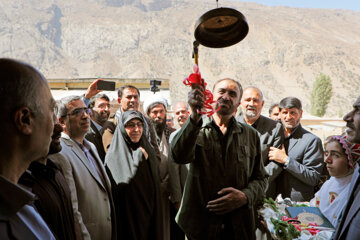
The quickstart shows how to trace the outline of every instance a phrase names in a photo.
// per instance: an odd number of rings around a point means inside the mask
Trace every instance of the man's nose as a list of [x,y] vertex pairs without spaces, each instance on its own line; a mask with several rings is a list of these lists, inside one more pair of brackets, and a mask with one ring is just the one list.
[[86,111],[85,112],[84,110],[82,117],[83,118],[90,118],[89,112],[88,114]]
[[351,112],[347,113],[343,118],[344,121],[349,122],[352,120],[353,112],[352,110]]

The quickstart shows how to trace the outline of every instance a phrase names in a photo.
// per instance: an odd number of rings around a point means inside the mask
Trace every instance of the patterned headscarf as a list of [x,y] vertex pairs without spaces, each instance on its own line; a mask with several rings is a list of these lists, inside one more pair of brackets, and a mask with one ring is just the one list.
[[348,166],[351,168],[353,168],[355,163],[360,160],[360,144],[357,144],[351,143],[347,140],[347,136],[337,135],[333,136],[326,140],[328,141],[335,140],[339,142],[342,147],[343,148],[348,160]]

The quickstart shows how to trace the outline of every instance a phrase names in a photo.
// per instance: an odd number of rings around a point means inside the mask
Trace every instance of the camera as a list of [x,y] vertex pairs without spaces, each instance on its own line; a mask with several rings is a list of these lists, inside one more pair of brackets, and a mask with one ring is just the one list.
[[161,90],[157,87],[161,85],[161,80],[150,80],[150,84],[151,86],[150,90],[155,94],[155,93],[160,91]]

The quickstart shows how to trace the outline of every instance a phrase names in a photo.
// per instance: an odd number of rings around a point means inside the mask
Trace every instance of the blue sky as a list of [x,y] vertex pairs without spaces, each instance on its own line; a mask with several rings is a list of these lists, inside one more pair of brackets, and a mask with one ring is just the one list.
[[264,5],[271,6],[284,6],[295,7],[316,8],[327,8],[346,9],[358,11],[360,11],[360,1],[358,0],[251,0],[247,1],[243,0],[229,0],[232,1],[253,2],[256,2]]

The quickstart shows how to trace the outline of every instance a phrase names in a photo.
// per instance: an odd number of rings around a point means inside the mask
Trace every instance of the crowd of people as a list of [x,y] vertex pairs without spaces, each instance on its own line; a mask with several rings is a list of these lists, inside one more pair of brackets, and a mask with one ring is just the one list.
[[[64,97],[57,102],[52,97],[48,83],[42,74],[30,65],[11,59],[0,59],[0,71],[2,75],[0,82],[1,115],[0,146],[3,153],[0,157],[0,239],[150,239],[166,240],[225,239],[255,239],[264,227],[258,219],[257,210],[264,198],[275,198],[278,194],[298,202],[310,201],[311,206],[317,206],[336,228],[333,239],[357,239],[360,235],[360,190],[358,161],[360,157],[360,96],[354,103],[353,110],[344,116],[346,130],[343,135],[329,136],[324,143],[316,136],[302,127],[300,121],[303,111],[301,101],[295,97],[285,97],[269,108],[269,118],[261,114],[264,104],[264,98],[260,89],[253,86],[244,88],[238,81],[228,78],[218,80],[212,88],[217,111],[212,117],[206,117],[199,112],[204,106],[204,88],[200,85],[194,85],[187,95],[187,102],[177,102],[173,107],[173,116],[168,112],[168,101],[156,93],[143,101],[143,109],[140,109],[140,91],[135,86],[127,85],[118,88],[118,101],[120,108],[112,115],[110,111],[110,99],[97,88],[98,79],[90,85],[84,95]],[[331,177],[320,187],[320,177],[327,174]],[[174,119],[180,128],[174,130]]]

